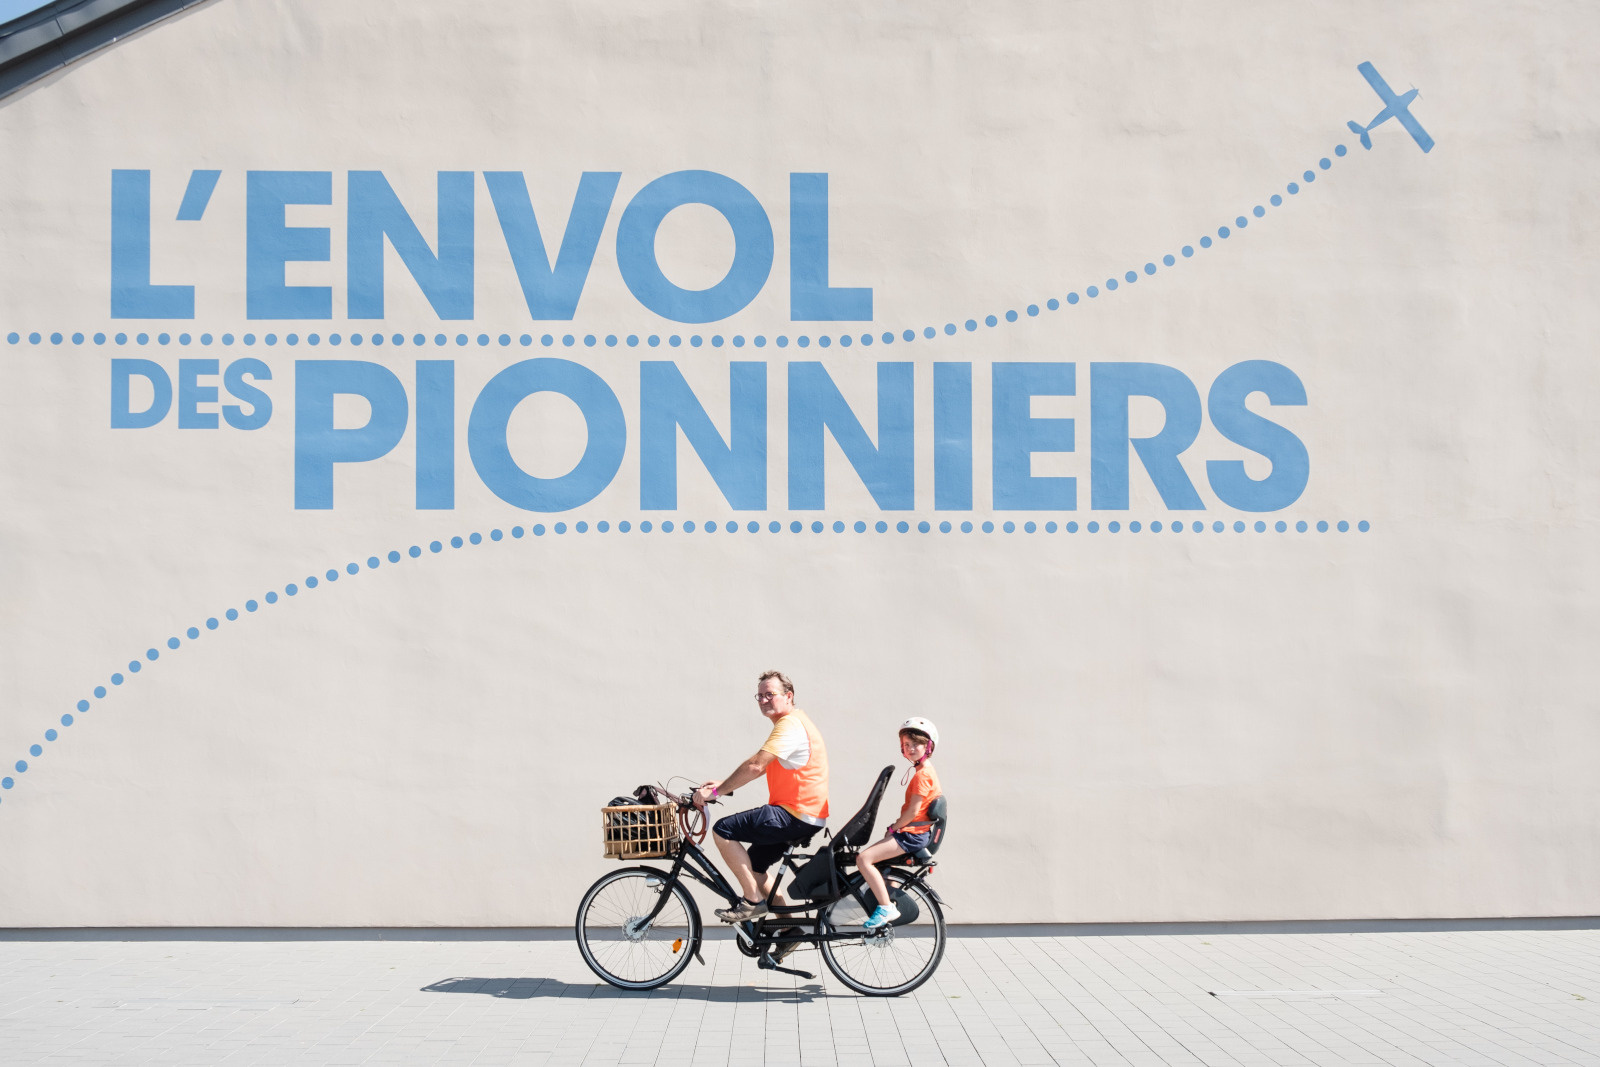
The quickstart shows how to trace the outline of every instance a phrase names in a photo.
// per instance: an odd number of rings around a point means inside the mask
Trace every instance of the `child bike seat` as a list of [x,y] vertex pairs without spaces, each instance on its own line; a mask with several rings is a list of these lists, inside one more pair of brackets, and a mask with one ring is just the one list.
[[877,821],[879,805],[893,774],[894,766],[886,766],[880,773],[863,807],[842,826],[829,845],[819,850],[813,858],[797,869],[788,891],[798,897],[813,898],[834,892],[845,853],[859,849],[871,841],[873,827]]
[[833,847],[862,848],[872,840],[872,832],[877,820],[880,803],[894,771],[893,766],[886,766],[880,773],[864,805],[833,837]]

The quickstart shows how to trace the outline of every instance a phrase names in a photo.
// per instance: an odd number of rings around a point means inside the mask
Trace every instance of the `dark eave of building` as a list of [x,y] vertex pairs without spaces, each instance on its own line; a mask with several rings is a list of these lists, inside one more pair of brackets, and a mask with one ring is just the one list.
[[0,26],[0,99],[11,94],[93,52],[172,15],[211,0],[57,0]]

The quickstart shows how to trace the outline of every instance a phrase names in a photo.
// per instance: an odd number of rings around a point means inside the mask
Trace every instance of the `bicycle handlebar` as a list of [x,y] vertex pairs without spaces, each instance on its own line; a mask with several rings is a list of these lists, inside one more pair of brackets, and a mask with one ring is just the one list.
[[[661,797],[674,803],[682,812],[697,807],[694,803],[694,790],[687,793],[673,793],[658,789],[658,793]],[[720,804],[719,798],[713,797],[707,799],[707,804]]]

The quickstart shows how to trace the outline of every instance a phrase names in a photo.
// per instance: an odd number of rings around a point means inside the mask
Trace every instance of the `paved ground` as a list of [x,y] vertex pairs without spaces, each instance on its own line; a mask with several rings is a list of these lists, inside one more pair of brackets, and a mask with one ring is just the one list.
[[[1507,1065],[1600,1064],[1600,930],[1131,934],[1112,936],[1000,936],[952,938],[946,960],[932,982],[907,997],[887,1001],[856,997],[825,973],[813,982],[758,971],[728,941],[714,941],[683,981],[651,994],[626,994],[595,983],[570,941],[0,941],[0,1064],[754,1064],[943,1064],[1290,1065],[1376,1064]],[[822,968],[811,951],[793,958],[804,969]]]

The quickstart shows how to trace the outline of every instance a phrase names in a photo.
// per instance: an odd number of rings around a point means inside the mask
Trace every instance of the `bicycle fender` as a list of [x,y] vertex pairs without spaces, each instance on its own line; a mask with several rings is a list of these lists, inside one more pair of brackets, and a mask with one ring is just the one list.
[[702,966],[706,965],[702,952],[704,927],[697,903],[691,893],[690,898],[692,928],[689,939],[688,950]]
[[891,901],[900,913],[899,917],[891,921],[889,925],[894,926],[907,925],[913,923],[919,918],[921,910],[913,898],[909,897],[902,889],[896,886],[890,889]]
[[638,871],[645,872],[664,883],[670,880],[670,872],[653,866],[640,864],[636,864],[629,867],[619,868],[618,872],[629,871]]
[[690,951],[702,966],[706,965],[702,952],[704,926],[698,903],[691,892],[689,898],[692,924]]
[[915,882],[928,891],[935,901],[943,908],[951,908],[948,903],[926,879],[930,872],[925,868],[914,871],[911,877],[911,881]]

